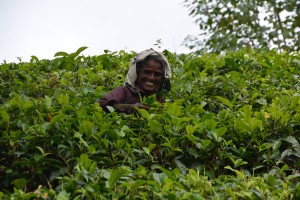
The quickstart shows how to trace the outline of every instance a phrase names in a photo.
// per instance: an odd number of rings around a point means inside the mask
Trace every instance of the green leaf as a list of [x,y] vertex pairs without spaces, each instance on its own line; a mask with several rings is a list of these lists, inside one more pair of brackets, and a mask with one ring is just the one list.
[[58,56],[66,57],[70,54],[67,53],[62,51],[60,52],[55,53],[54,57],[60,57]]
[[227,166],[223,168],[228,169],[236,173],[237,176],[243,180],[244,180],[245,176],[244,173],[238,170],[233,169],[229,166]]
[[32,55],[31,58],[30,62],[36,61],[34,62],[39,62],[39,60],[36,56]]
[[111,173],[108,181],[109,185],[109,188],[113,188],[114,186],[121,177],[122,175],[122,171],[119,169],[114,169]]
[[205,123],[207,127],[211,130],[214,130],[216,128],[217,124],[217,122],[213,119],[209,119],[205,120]]
[[47,156],[48,155],[52,153],[45,153],[43,149],[41,147],[37,146],[35,146],[41,153],[43,157]]
[[173,117],[179,117],[182,113],[182,106],[178,105],[174,103],[166,103],[165,106],[166,110],[167,108],[166,112]]
[[24,178],[18,178],[20,179],[15,179],[13,182],[15,187],[20,190],[24,190],[22,189],[26,186],[27,180]]
[[46,96],[45,97],[45,101],[44,99],[45,102],[46,108],[48,111],[51,107],[52,103],[52,99],[50,97]]
[[53,124],[57,122],[62,121],[60,120],[64,118],[64,115],[62,114],[58,114],[60,115],[57,115],[53,117],[52,116],[51,123],[52,124]]
[[192,125],[188,125],[187,127],[186,125],[186,130],[189,135],[192,135],[194,133],[195,129]]
[[163,134],[164,131],[163,130],[161,123],[155,120],[151,120],[149,121],[150,131],[157,134]]
[[119,137],[125,137],[125,135],[126,135],[124,131],[118,131],[117,134]]
[[163,184],[168,177],[165,173],[153,173],[153,178],[159,185],[163,185]]
[[174,160],[175,164],[180,171],[182,175],[185,175],[187,172],[187,168],[180,160],[176,159],[175,158],[175,162]]
[[207,140],[203,140],[201,144],[202,144],[203,148],[204,148],[208,147],[211,143],[211,140],[205,139]]
[[141,102],[142,103],[146,105],[154,107],[158,107],[159,104],[156,99],[156,94],[155,94],[142,98],[140,96]]
[[22,106],[22,110],[23,110],[28,114],[32,112],[35,108],[34,102],[31,101],[27,101],[23,103]]
[[81,134],[82,133],[87,133],[85,134],[89,135],[93,133],[94,123],[86,120],[82,122],[81,123],[79,129]]
[[144,180],[135,180],[131,188],[133,193],[134,192],[137,190],[138,190],[139,187],[146,184],[147,182]]
[[223,136],[226,132],[227,131],[227,127],[225,126],[222,127],[215,130],[217,134],[218,138],[219,137]]
[[89,169],[91,165],[92,161],[87,157],[89,156],[85,154],[81,154],[79,160],[79,162],[86,168],[84,169]]
[[235,168],[236,168],[242,165],[248,164],[248,162],[246,161],[241,160],[243,159],[238,159],[234,161],[234,164]]
[[70,54],[71,59],[72,58],[75,58],[82,52],[86,49],[89,47],[87,47],[83,46],[85,47],[81,47],[75,52]]
[[276,140],[273,144],[272,147],[273,151],[277,151],[281,145],[281,141],[280,140]]
[[51,128],[51,123],[49,122],[43,122],[45,123],[41,124],[42,130],[45,132],[49,129]]
[[289,136],[284,140],[292,144],[294,146],[292,147],[300,148],[300,145],[296,138],[292,136]]
[[251,130],[249,126],[246,122],[242,121],[243,120],[236,119],[235,121],[234,128],[237,130],[239,130],[243,132],[247,132]]
[[220,96],[216,96],[217,99],[220,100],[220,101],[231,109],[233,108],[233,106],[231,102],[227,99],[225,98]]
[[[8,125],[9,121],[10,121],[10,117],[6,111],[5,110],[0,110],[0,127],[4,124]],[[1,109],[1,106],[0,108]]]
[[149,151],[152,151],[156,146],[156,144],[152,143],[148,146]]
[[75,132],[74,137],[79,139],[82,144],[86,147],[89,148],[89,146],[87,142],[82,138],[82,134],[78,133],[80,132]]
[[67,95],[63,95],[61,94],[58,99],[59,104],[63,106],[67,105],[69,102],[69,97]]
[[69,200],[70,198],[70,193],[68,193],[64,190],[63,190],[59,192],[57,196],[57,200]]
[[116,109],[111,106],[107,106],[107,108],[109,111],[110,112],[114,112],[115,110]]
[[136,108],[138,112],[143,118],[147,119],[147,121],[150,121],[150,115],[148,111],[144,109],[142,109]]
[[150,155],[150,150],[147,148],[146,147],[142,147],[143,151],[148,155]]

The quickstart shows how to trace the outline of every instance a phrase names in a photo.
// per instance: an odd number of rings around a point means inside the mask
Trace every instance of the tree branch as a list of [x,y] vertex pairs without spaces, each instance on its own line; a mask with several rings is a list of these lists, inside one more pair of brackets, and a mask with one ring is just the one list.
[[[274,4],[274,12],[276,17],[279,24],[280,29],[283,39],[284,45],[287,46],[286,41],[286,39],[284,35],[282,23],[280,16],[279,10],[276,5],[276,1]],[[280,50],[281,48],[279,44]]]

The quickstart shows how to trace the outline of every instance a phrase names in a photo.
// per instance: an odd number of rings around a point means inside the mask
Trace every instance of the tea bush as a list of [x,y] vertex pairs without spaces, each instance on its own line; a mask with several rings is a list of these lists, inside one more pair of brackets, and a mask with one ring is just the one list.
[[[150,111],[138,110],[137,114],[126,115],[113,112],[105,113],[95,101],[117,86],[123,85],[128,68],[129,61],[136,52],[113,52],[106,50],[102,55],[90,56],[81,56],[86,47],[81,47],[75,53],[57,52],[53,60],[39,59],[33,55],[30,62],[8,63],[4,61],[0,66],[0,133],[0,199],[296,199],[300,197],[300,146],[299,142],[300,124],[300,57],[299,53],[278,53],[274,50],[262,50],[244,49],[237,52],[227,52],[223,54],[177,54],[164,50],[163,54],[167,57],[172,67],[172,91],[165,96],[166,102],[162,108],[152,107]],[[150,96],[145,102],[153,101]]]

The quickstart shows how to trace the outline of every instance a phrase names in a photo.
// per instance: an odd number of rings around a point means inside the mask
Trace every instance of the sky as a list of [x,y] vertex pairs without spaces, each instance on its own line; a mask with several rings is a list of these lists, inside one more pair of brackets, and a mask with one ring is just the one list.
[[[188,49],[182,45],[184,38],[188,35],[197,35],[198,29],[193,18],[188,15],[188,8],[183,6],[184,0],[25,0],[0,0],[0,25],[1,29],[0,38],[0,63],[7,62],[17,62],[19,57],[24,61],[29,61],[32,55],[36,56],[40,59],[52,59],[55,53],[61,51],[69,53],[75,52],[79,48],[83,46],[89,47],[82,54],[86,56],[103,54],[104,50],[117,51],[122,50],[139,52],[149,48],[153,48],[157,50],[162,50],[166,49],[172,52],[179,53],[189,53]],[[156,45],[158,40],[162,41],[159,49]]]

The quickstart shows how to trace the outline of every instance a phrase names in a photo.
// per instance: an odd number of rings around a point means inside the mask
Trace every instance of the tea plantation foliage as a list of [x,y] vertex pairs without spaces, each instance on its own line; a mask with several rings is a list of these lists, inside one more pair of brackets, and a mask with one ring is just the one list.
[[0,199],[243,199],[300,199],[300,147],[299,143],[300,129],[300,53],[278,53],[266,50],[243,50],[221,54],[207,54],[199,56],[191,54],[178,55],[167,51],[163,52],[170,62],[173,71],[172,91],[164,97],[168,100],[163,107],[153,107],[150,111],[138,110],[136,114],[127,115],[114,112],[106,114],[95,101],[117,86],[123,85],[128,68],[129,61],[136,53],[121,51],[117,52],[105,51],[102,55],[92,56],[81,56],[84,46],[73,53],[58,52],[52,60],[39,59],[33,55],[30,62],[6,63],[4,60],[0,66],[0,182]]

